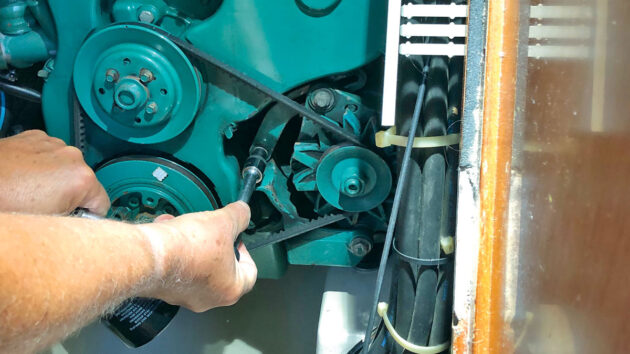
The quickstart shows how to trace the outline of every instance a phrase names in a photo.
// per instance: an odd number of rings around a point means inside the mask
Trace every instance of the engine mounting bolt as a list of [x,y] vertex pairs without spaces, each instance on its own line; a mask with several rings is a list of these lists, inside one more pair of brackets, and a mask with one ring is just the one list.
[[154,76],[152,72],[149,70],[145,68],[144,68],[140,70],[139,75],[140,81],[145,84],[146,84],[151,81],[154,80]]
[[312,109],[318,113],[323,114],[329,112],[334,107],[335,99],[333,91],[329,89],[324,88],[315,90],[309,97],[309,104]]
[[143,10],[139,13],[138,18],[138,20],[145,23],[151,23],[155,20],[155,16],[154,15],[151,11],[147,10]]
[[354,255],[358,257],[363,257],[371,251],[372,247],[372,242],[368,239],[364,237],[356,237],[351,240],[348,246],[348,250]]
[[145,112],[148,114],[154,114],[158,111],[158,107],[157,103],[153,102],[149,102],[146,106],[145,108]]
[[114,83],[118,81],[119,77],[119,75],[118,71],[112,68],[111,68],[107,70],[105,74],[105,78],[106,82],[110,83]]

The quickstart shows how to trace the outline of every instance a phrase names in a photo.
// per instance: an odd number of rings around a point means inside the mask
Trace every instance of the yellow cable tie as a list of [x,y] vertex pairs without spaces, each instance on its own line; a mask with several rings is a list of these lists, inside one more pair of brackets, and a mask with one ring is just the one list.
[[403,348],[413,353],[424,354],[437,354],[442,352],[449,348],[450,344],[450,341],[437,345],[433,346],[420,346],[409,342],[400,336],[393,327],[387,315],[388,308],[388,304],[384,302],[380,302],[377,308],[377,312],[379,316],[383,318],[384,324],[394,340]]
[[[413,148],[431,148],[442,147],[459,144],[460,140],[460,134],[451,134],[443,136],[423,137],[414,137]],[[384,131],[380,131],[375,134],[375,138],[376,146],[382,148],[393,145],[405,147],[408,141],[408,137],[396,135],[396,128],[394,126]]]

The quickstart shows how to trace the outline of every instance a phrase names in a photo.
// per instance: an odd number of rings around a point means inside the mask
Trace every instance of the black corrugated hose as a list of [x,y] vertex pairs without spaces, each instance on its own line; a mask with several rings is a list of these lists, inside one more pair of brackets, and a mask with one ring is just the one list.
[[[395,193],[383,250],[377,277],[373,303],[371,309],[363,345],[362,353],[368,353],[371,340],[371,336],[374,326],[377,306],[379,301],[385,273],[393,238],[394,230],[397,220],[402,198],[403,188],[398,187],[405,185],[409,174],[409,167],[411,160],[411,154],[414,139],[408,139],[403,158],[399,176]],[[416,136],[417,129],[424,100],[426,88],[426,73],[429,66],[425,66],[422,76],[422,81],[419,90],[410,127],[409,136]]]

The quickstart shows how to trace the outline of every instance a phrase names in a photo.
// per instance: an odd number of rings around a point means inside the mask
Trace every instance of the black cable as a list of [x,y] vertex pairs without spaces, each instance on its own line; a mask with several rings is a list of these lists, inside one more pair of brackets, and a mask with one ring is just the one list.
[[41,93],[33,89],[28,88],[19,86],[0,80],[0,90],[4,91],[8,95],[14,96],[31,102],[37,103],[41,103],[42,97]]
[[364,339],[362,352],[367,354],[371,343],[371,335],[374,323],[381,290],[384,278],[385,270],[391,248],[393,237],[395,227],[402,198],[403,187],[406,182],[408,173],[411,154],[413,147],[414,138],[416,134],[424,99],[426,88],[426,76],[429,67],[425,65],[422,75],[423,75],[415,106],[407,142],[402,160],[402,164],[393,203],[382,254],[378,272],[373,302]]

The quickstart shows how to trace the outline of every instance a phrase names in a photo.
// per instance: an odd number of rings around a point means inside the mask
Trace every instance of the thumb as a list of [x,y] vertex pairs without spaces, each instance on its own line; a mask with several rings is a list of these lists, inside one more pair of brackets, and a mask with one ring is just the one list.
[[223,208],[222,211],[229,215],[236,229],[235,237],[240,233],[247,229],[250,219],[251,214],[249,206],[245,203],[241,201],[237,201],[239,202],[232,203]]

